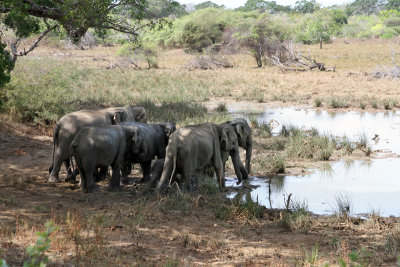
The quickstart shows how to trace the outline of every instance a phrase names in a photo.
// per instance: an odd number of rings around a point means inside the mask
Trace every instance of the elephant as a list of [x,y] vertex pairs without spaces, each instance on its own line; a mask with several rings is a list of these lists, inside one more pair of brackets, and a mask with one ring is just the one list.
[[231,156],[235,171],[238,178],[239,185],[243,177],[240,170],[241,161],[239,155],[239,149],[237,137],[231,124],[222,124],[218,125],[210,123],[204,124],[186,126],[181,128],[174,132],[171,136],[166,150],[166,154],[163,171],[159,182],[156,188],[156,192],[160,191],[167,180],[173,178],[178,174],[182,175],[187,189],[191,191],[191,177],[194,171],[202,171],[210,161],[215,170],[220,189],[225,187],[223,164],[220,152],[227,153]]
[[252,142],[253,144],[252,137],[252,132],[250,127],[245,119],[241,118],[238,118],[230,122],[226,122],[231,124],[238,138],[238,145],[246,150],[246,157],[245,166],[248,174],[250,174],[251,168]]
[[58,175],[63,161],[67,170],[67,179],[75,180],[74,174],[71,172],[70,163],[71,154],[69,149],[71,143],[78,131],[84,127],[89,127],[107,125],[114,125],[126,120],[134,121],[147,122],[147,115],[146,110],[142,107],[125,106],[123,107],[114,107],[97,110],[82,110],[71,113],[64,116],[56,123],[53,133],[53,155],[52,164],[49,170],[50,176],[47,182],[60,182]]
[[70,146],[71,153],[74,157],[81,176],[81,187],[83,192],[93,192],[99,188],[94,182],[93,174],[96,168],[103,168],[112,167],[112,176],[109,185],[108,190],[113,191],[121,189],[120,184],[120,172],[125,154],[129,151],[134,151],[138,150],[139,141],[138,132],[138,127],[130,125],[125,126],[115,125],[107,125],[98,127],[84,127],[76,134]]
[[143,181],[147,181],[150,177],[151,167],[152,160],[156,158],[160,159],[165,158],[165,153],[168,142],[169,137],[176,129],[175,123],[159,123],[149,124],[133,122],[124,122],[120,125],[126,126],[130,125],[135,126],[139,128],[138,137],[139,135],[140,140],[143,140],[143,148],[139,150],[139,153],[135,153],[134,151],[128,152],[122,170],[122,178],[121,180],[122,184],[128,184],[128,176],[131,167],[131,163],[139,163],[141,166],[143,174]]

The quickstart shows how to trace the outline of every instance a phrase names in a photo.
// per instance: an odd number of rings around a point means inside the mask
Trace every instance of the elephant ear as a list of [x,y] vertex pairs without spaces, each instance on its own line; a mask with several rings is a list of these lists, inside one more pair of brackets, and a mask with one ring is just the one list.
[[142,107],[130,107],[133,108],[135,113],[135,118],[133,119],[137,122],[140,122],[147,123],[147,114],[146,110]]
[[229,141],[227,131],[226,129],[222,129],[221,131],[220,142],[221,149],[225,151],[228,151],[228,143]]
[[168,140],[172,133],[176,130],[176,126],[175,123],[166,123],[161,125],[164,130],[164,135],[166,140]]
[[115,125],[116,125],[122,122],[126,121],[126,117],[124,112],[122,111],[117,111],[113,113],[112,120],[112,124]]

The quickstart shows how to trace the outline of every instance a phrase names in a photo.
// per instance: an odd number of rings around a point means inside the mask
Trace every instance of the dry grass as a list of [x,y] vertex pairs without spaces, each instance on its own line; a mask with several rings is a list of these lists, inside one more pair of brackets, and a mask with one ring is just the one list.
[[[186,71],[180,67],[193,56],[184,53],[180,50],[167,51],[162,54],[159,69],[149,70],[139,70],[119,64],[115,52],[117,48],[97,48],[85,51],[61,51],[42,48],[37,50],[31,55],[18,61],[8,93],[10,112],[18,115],[21,120],[34,122],[40,120],[54,121],[63,114],[80,108],[104,105],[135,103],[146,101],[151,101],[155,103],[202,102],[210,100],[272,102],[288,105],[298,104],[315,105],[334,108],[356,108],[369,109],[397,108],[396,104],[400,99],[400,93],[397,89],[398,81],[391,79],[375,79],[368,76],[348,74],[370,71],[377,65],[391,64],[391,48],[397,45],[397,40],[371,40],[369,41],[355,41],[348,44],[338,41],[328,44],[321,50],[315,45],[302,47],[306,53],[310,52],[316,59],[329,65],[336,65],[337,72],[329,73],[314,71],[298,73],[294,72],[284,73],[274,67],[254,68],[253,60],[249,54],[230,55],[226,57],[235,64],[234,68],[226,69]],[[120,67],[108,69],[111,65]]]

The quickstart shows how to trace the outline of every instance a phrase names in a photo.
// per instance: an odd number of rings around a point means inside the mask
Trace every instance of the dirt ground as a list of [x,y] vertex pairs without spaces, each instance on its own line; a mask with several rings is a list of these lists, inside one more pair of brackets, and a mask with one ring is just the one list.
[[[134,188],[125,188],[123,192],[107,193],[105,184],[101,184],[101,191],[93,194],[83,194],[77,185],[67,183],[55,184],[46,183],[51,158],[52,144],[50,137],[39,135],[37,130],[18,124],[5,122],[1,124],[0,137],[0,169],[0,255],[12,266],[20,266],[27,257],[25,251],[27,246],[34,244],[36,239],[35,232],[43,230],[43,226],[46,221],[52,219],[59,228],[52,236],[52,244],[47,253],[53,266],[68,265],[97,266],[114,264],[119,266],[134,265],[185,266],[214,264],[224,266],[268,266],[319,265],[324,264],[337,265],[340,258],[350,263],[348,254],[353,250],[360,251],[362,247],[371,253],[366,259],[367,265],[394,265],[394,259],[386,252],[376,248],[385,244],[387,234],[398,226],[398,218],[380,218],[339,220],[335,217],[312,216],[307,231],[289,231],[280,225],[282,213],[265,209],[263,218],[257,219],[249,219],[239,214],[222,220],[216,218],[211,199],[205,197],[199,202],[199,196],[190,195],[185,198],[186,204],[180,202],[176,207],[168,206],[168,196],[140,195],[132,194]],[[220,201],[227,201],[221,192]]]

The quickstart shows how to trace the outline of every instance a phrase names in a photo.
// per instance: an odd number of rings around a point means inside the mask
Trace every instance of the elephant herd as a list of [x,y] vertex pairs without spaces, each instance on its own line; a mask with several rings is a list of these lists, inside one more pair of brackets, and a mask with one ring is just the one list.
[[[207,168],[214,167],[220,189],[225,186],[225,163],[231,157],[235,172],[239,183],[248,177],[252,150],[252,141],[251,130],[245,119],[237,119],[233,121],[220,124],[207,123],[187,126],[176,129],[176,124],[171,122],[159,123],[147,123],[147,113],[143,107],[126,106],[108,108],[97,110],[82,110],[65,115],[55,125],[53,135],[53,155],[52,164],[49,170],[50,176],[47,182],[60,182],[59,173],[62,164],[66,166],[67,174],[66,181],[76,182],[76,176],[79,172],[81,179],[81,187],[84,192],[92,192],[99,189],[95,182],[105,176],[110,165],[112,169],[112,173],[108,188],[109,191],[121,190],[121,185],[129,184],[128,176],[131,171],[132,164],[139,163],[142,169],[143,177],[142,181],[149,182],[150,187],[158,181],[155,191],[161,191],[167,182],[175,181],[179,173],[187,189],[192,190],[191,179],[193,173],[204,173]],[[243,167],[239,154],[239,146],[246,149],[246,161]],[[74,158],[78,169],[74,170],[72,158]]]

